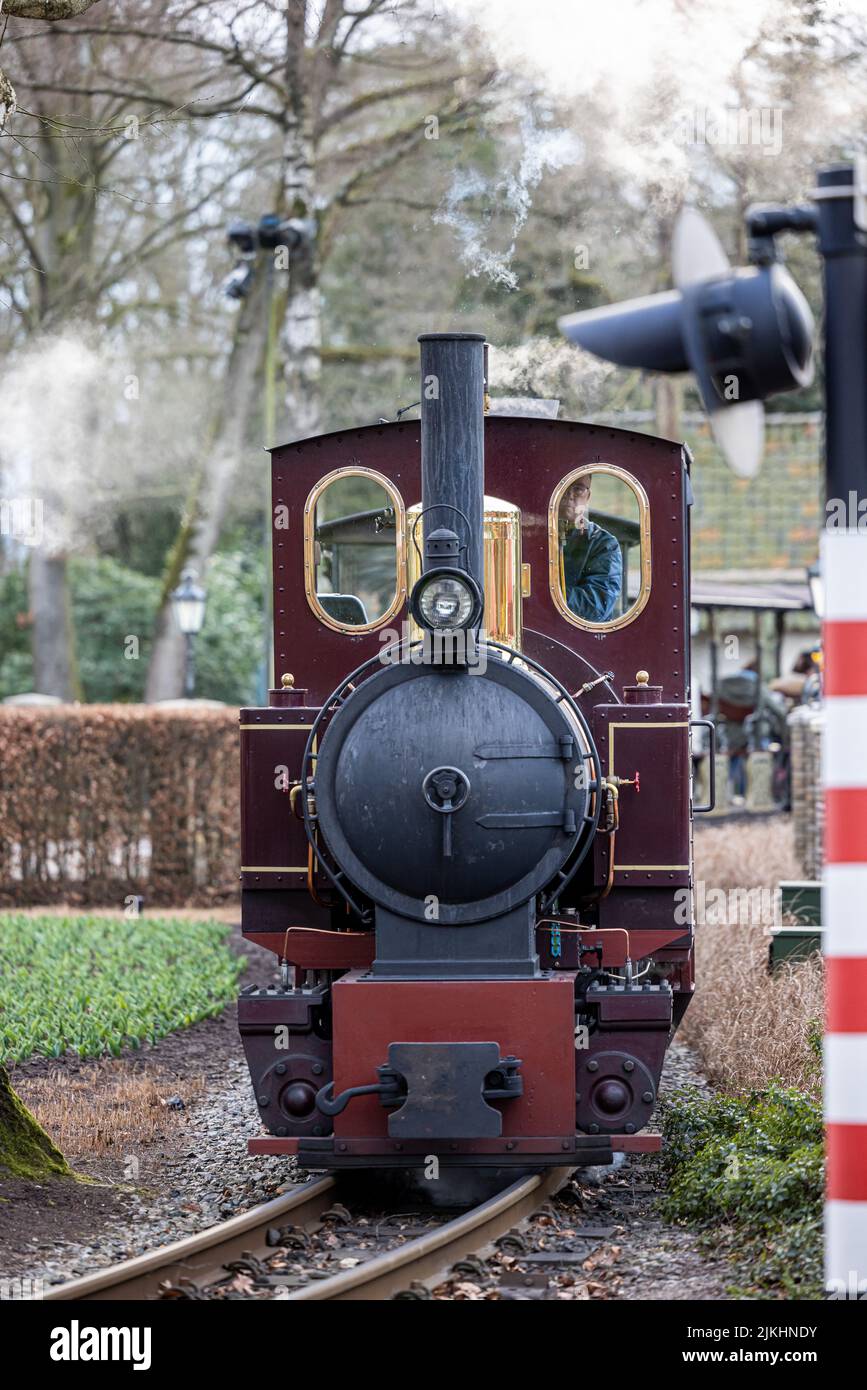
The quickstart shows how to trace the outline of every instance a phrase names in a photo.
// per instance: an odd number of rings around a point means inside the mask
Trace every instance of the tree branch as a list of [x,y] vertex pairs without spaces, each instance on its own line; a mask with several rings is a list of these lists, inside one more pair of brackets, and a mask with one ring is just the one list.
[[45,266],[29,230],[21,218],[13,202],[8,196],[4,188],[0,185],[0,200],[9,214],[26,248],[29,257],[35,268],[41,273],[45,273]]
[[433,90],[456,81],[460,73],[452,71],[437,77],[429,77],[422,80],[365,93],[349,101],[322,117],[316,128],[317,138],[345,120],[372,105],[383,101],[394,100],[421,92]]
[[386,6],[387,0],[371,0],[365,9],[354,12],[345,10],[341,18],[348,18],[350,22],[341,40],[337,43],[331,42],[331,51],[336,59],[342,58],[346,52],[347,46],[356,30],[361,25],[368,19],[379,13]]
[[[229,98],[203,105],[196,99],[178,106],[175,99],[158,95],[152,92],[123,91],[117,88],[78,87],[56,83],[37,83],[29,84],[31,90],[40,93],[45,92],[84,97],[102,96],[132,102],[137,101],[171,111],[189,111],[189,119],[202,119],[217,115],[227,115],[242,111],[247,114],[256,114],[271,121],[277,119],[275,112],[268,108],[255,106],[245,102],[245,98],[258,84],[252,80],[243,91]],[[23,113],[52,124],[51,118],[27,111]]]
[[16,18],[33,19],[49,22],[68,20],[82,14],[100,0],[0,0],[0,13]]

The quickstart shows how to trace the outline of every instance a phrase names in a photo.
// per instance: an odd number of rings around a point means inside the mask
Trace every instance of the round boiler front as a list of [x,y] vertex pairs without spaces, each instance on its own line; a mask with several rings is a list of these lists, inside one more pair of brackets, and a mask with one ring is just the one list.
[[529,671],[491,655],[483,672],[428,665],[393,665],[368,677],[335,713],[320,742],[315,774],[318,826],[332,855],[355,885],[377,903],[401,915],[436,924],[470,923],[498,915],[528,900],[550,883],[589,832],[586,819],[592,776],[588,739],[579,722],[553,697],[546,683]]

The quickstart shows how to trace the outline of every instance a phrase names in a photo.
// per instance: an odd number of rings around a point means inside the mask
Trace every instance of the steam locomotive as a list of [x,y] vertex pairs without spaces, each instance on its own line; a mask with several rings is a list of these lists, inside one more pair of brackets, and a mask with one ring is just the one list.
[[239,1024],[265,1134],[248,1140],[251,1153],[292,1153],[307,1169],[394,1168],[506,1169],[610,1163],[617,1152],[654,1149],[659,1139],[648,1133],[666,1048],[695,988],[690,903],[692,814],[692,803],[689,689],[689,457],[680,444],[620,429],[489,411],[485,338],[476,334],[423,334],[420,417],[323,435],[272,450],[275,688],[266,707],[241,710],[243,935],[280,959],[280,987],[250,988],[239,998]]

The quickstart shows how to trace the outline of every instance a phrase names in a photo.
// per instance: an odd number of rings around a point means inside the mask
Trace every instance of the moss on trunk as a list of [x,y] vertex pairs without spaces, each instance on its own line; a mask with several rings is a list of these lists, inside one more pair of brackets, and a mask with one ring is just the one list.
[[16,1177],[37,1180],[58,1176],[74,1176],[64,1157],[25,1106],[12,1088],[8,1072],[4,1066],[0,1065],[0,1169]]

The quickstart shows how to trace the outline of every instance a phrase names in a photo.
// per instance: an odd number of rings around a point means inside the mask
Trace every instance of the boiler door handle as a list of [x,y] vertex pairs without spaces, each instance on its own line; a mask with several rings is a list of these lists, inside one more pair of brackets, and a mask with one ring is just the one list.
[[693,805],[693,813],[706,813],[713,810],[716,805],[716,785],[715,781],[716,747],[716,734],[714,721],[707,719],[695,719],[690,721],[690,728],[698,726],[706,727],[709,731],[710,735],[709,766],[709,796],[708,805]]

